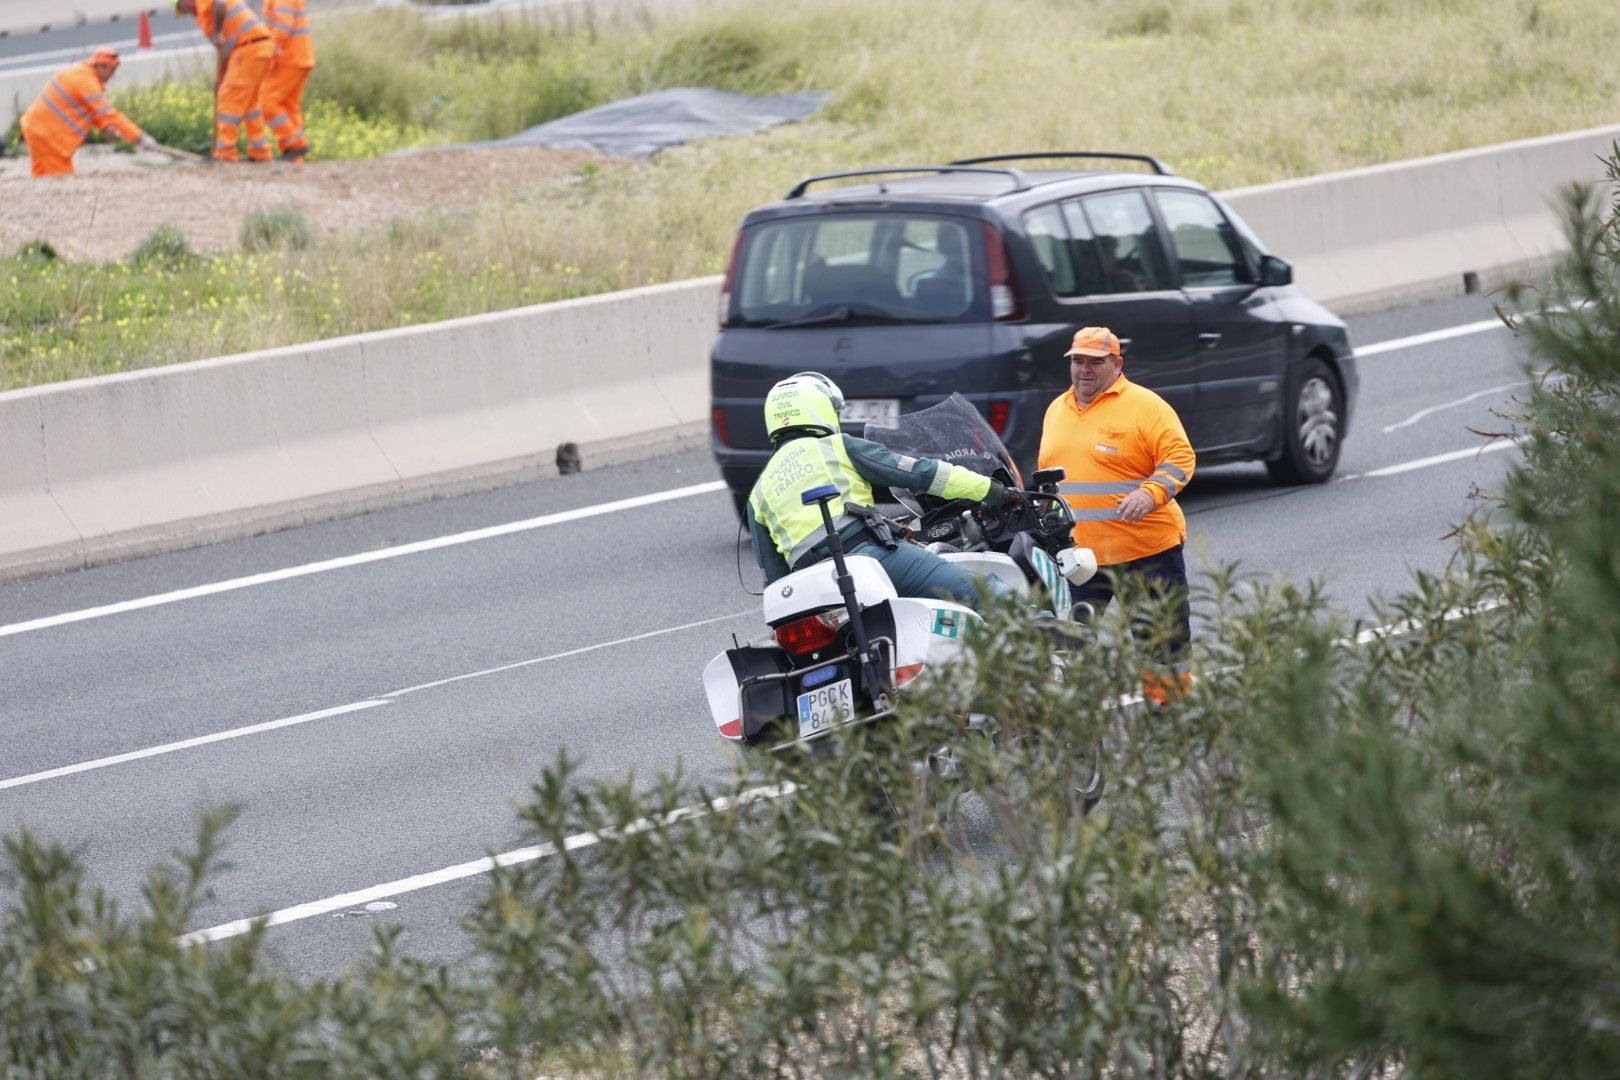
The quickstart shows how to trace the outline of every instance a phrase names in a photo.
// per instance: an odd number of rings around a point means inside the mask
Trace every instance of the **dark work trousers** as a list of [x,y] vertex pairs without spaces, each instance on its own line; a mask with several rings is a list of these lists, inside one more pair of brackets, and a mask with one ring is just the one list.
[[[1162,552],[1129,562],[1101,567],[1093,578],[1072,592],[1074,602],[1090,602],[1100,615],[1115,596],[1114,575],[1124,579],[1134,578],[1153,595],[1169,595],[1172,599],[1172,634],[1170,640],[1162,644],[1159,659],[1168,669],[1183,670],[1190,658],[1190,597],[1182,544]],[[1152,618],[1132,618],[1132,632],[1139,642],[1150,640],[1154,629]]]

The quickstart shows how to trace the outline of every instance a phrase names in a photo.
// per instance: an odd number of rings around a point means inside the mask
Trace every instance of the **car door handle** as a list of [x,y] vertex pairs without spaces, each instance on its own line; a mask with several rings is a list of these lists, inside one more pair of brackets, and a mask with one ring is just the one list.
[[1212,348],[1218,345],[1223,337],[1220,332],[1204,332],[1197,335],[1199,342],[1205,348]]

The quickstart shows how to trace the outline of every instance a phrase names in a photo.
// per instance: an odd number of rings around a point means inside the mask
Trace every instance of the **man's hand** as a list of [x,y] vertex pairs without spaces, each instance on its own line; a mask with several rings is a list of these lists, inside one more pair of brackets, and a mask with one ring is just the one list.
[[1141,521],[1148,513],[1157,508],[1157,503],[1152,494],[1143,488],[1139,488],[1124,498],[1119,505],[1119,518],[1127,522],[1134,523]]

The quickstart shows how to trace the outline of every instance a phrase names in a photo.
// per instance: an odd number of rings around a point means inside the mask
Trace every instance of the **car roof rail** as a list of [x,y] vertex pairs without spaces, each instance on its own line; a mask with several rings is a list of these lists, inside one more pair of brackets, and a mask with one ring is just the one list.
[[934,165],[851,170],[813,176],[802,180],[787,193],[785,199],[795,199],[801,197],[809,186],[815,183],[839,179],[866,176],[924,172],[939,173],[978,173],[1004,176],[1013,181],[1013,191],[1024,191],[1030,187],[1028,178],[1022,171],[1012,168],[990,168],[974,167],[974,163],[953,163],[945,166]]
[[1138,161],[1149,165],[1157,175],[1176,175],[1161,161],[1151,155],[1116,152],[1092,151],[1065,151],[1006,154],[971,158],[950,162],[954,166],[974,166],[995,162],[1040,159],[1075,158],[1096,158]]

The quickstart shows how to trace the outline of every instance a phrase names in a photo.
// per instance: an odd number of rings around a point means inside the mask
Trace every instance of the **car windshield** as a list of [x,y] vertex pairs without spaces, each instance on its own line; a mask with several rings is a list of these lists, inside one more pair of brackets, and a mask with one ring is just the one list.
[[[958,393],[929,408],[890,419],[868,421],[864,437],[903,455],[939,459],[991,477],[998,468],[1005,469],[1016,485],[1021,485],[1021,478],[1003,443],[976,408]],[[924,508],[917,495],[909,491],[894,489],[895,498],[909,510],[920,515]]]
[[737,310],[732,325],[761,327],[790,323],[805,325],[858,322],[917,323],[981,321],[987,318],[972,224],[942,216],[887,214],[823,214],[767,222],[749,228],[745,235],[737,270]]

